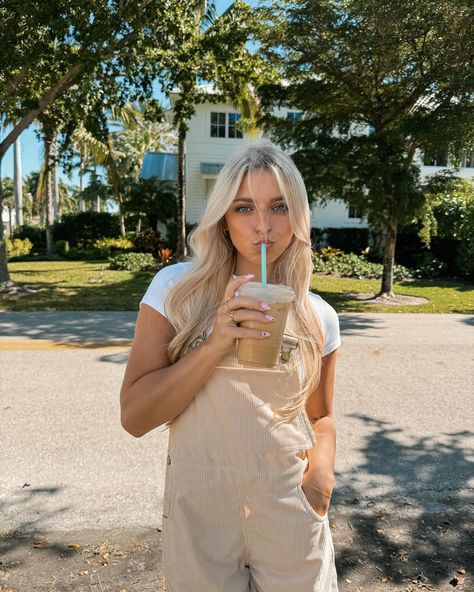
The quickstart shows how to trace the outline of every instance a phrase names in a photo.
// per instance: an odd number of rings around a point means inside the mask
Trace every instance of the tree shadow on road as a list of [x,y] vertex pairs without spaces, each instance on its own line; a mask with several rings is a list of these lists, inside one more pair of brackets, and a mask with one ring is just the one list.
[[[333,503],[338,517],[334,525],[337,569],[340,578],[364,586],[373,585],[375,577],[379,580],[381,590],[383,584],[406,585],[399,590],[453,590],[453,585],[449,583],[453,577],[466,578],[465,586],[473,586],[471,553],[474,546],[472,525],[473,493],[468,484],[469,477],[473,474],[473,460],[470,455],[473,433],[466,430],[442,433],[435,436],[412,436],[390,423],[359,414],[350,415],[365,424],[366,440],[362,450],[365,461],[339,477]],[[473,589],[459,585],[458,590]],[[367,483],[361,483],[361,475],[367,479]],[[456,571],[465,568],[465,574]]]

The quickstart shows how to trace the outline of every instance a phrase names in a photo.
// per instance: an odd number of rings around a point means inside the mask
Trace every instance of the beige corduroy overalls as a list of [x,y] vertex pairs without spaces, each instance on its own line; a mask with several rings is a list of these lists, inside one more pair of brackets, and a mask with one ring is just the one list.
[[238,361],[235,350],[223,357],[206,384],[170,426],[163,510],[163,560],[167,592],[338,592],[332,537],[327,514],[320,517],[313,509],[302,490],[301,483],[307,463],[305,450],[315,445],[315,437],[305,410],[293,420],[274,427],[272,409],[285,405],[284,396],[301,388],[298,370],[290,370],[290,364],[282,361],[273,369],[244,367]]

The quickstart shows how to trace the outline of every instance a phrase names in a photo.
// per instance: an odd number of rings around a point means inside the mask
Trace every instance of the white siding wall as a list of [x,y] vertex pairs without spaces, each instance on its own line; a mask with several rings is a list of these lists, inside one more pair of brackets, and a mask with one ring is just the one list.
[[[201,163],[224,163],[236,151],[252,143],[262,136],[261,132],[255,139],[245,134],[243,138],[216,138],[210,136],[211,120],[211,112],[236,112],[230,104],[223,103],[211,104],[197,104],[195,115],[190,119],[186,145],[187,222],[196,223],[200,220],[206,201],[207,196],[213,185],[215,177],[201,175]],[[364,228],[368,226],[365,218],[349,218],[349,208],[342,200],[332,200],[324,207],[311,205],[311,225],[318,228],[331,227],[353,227]],[[425,177],[440,171],[443,167],[421,166],[421,176]],[[459,175],[466,178],[474,178],[474,168],[464,168],[459,171]],[[287,111],[295,111],[290,108],[280,108],[274,113],[285,118]],[[359,125],[352,128],[353,133],[366,133]]]
[[362,218],[349,218],[349,211],[348,207],[343,201],[337,200],[330,200],[325,207],[313,205],[311,205],[311,226],[315,228],[323,228],[327,227],[336,228],[347,228],[351,227],[366,228],[367,224],[366,220]]
[[210,136],[211,121],[211,112],[235,112],[233,106],[223,103],[203,104],[197,105],[195,114],[189,123],[189,130],[186,143],[186,164],[187,222],[194,223],[199,221],[206,202],[207,195],[213,184],[212,176],[204,177],[201,173],[201,163],[224,163],[234,152],[255,141],[245,134],[243,138],[216,138]]

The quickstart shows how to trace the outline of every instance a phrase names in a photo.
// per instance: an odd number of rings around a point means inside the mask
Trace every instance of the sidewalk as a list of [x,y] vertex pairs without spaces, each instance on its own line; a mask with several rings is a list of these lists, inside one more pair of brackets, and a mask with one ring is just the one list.
[[[0,318],[0,407],[2,418],[0,469],[0,588],[20,592],[160,592],[164,590],[161,563],[161,511],[167,435],[157,430],[135,440],[119,426],[118,391],[134,327],[135,313],[1,313]],[[335,417],[338,433],[336,472],[337,484],[330,511],[340,592],[412,592],[416,590],[474,590],[472,569],[473,519],[472,461],[468,452],[474,447],[472,398],[474,374],[472,317],[467,315],[340,314],[342,341],[336,382]]]

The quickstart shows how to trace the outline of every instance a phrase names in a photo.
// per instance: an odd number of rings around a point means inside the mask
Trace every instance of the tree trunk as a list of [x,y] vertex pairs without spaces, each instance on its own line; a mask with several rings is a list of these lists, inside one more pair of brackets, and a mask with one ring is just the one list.
[[21,150],[20,138],[17,138],[14,144],[14,189],[15,199],[16,221],[16,226],[23,226],[23,204],[22,181],[22,173]]
[[53,157],[53,153],[52,155],[54,136],[45,136],[46,169],[45,173],[46,179],[45,221],[46,239],[46,255],[50,257],[53,253],[53,241],[52,228],[54,212],[53,209],[53,181],[52,177]]
[[79,211],[84,213],[85,209],[85,204],[83,196],[83,192],[84,186],[83,187],[84,167],[84,157],[81,149],[80,157],[79,178],[79,186],[80,190],[79,197]]
[[187,253],[186,244],[186,204],[185,181],[185,158],[184,149],[186,137],[186,130],[185,126],[181,124],[179,127],[178,144],[178,225],[177,251],[176,255],[179,260],[185,257]]
[[120,233],[121,237],[125,237],[126,232],[125,223],[125,216],[123,211],[123,207],[122,198],[120,194],[117,196],[117,200],[119,207],[119,215]]
[[54,138],[51,148],[52,150],[51,175],[52,173],[52,193],[53,213],[53,217],[54,221],[60,221],[60,208],[59,185],[59,181],[57,171],[57,145],[56,138]]
[[398,220],[396,199],[394,194],[388,195],[389,207],[389,211],[384,234],[385,237],[382,278],[381,289],[377,296],[381,296],[385,298],[394,298],[393,285],[393,269],[395,261],[395,252],[398,224]]
[[3,189],[1,173],[1,167],[2,159],[0,156],[0,292],[5,289],[10,288],[13,284],[10,278],[7,264],[6,241],[4,236],[3,217]]

